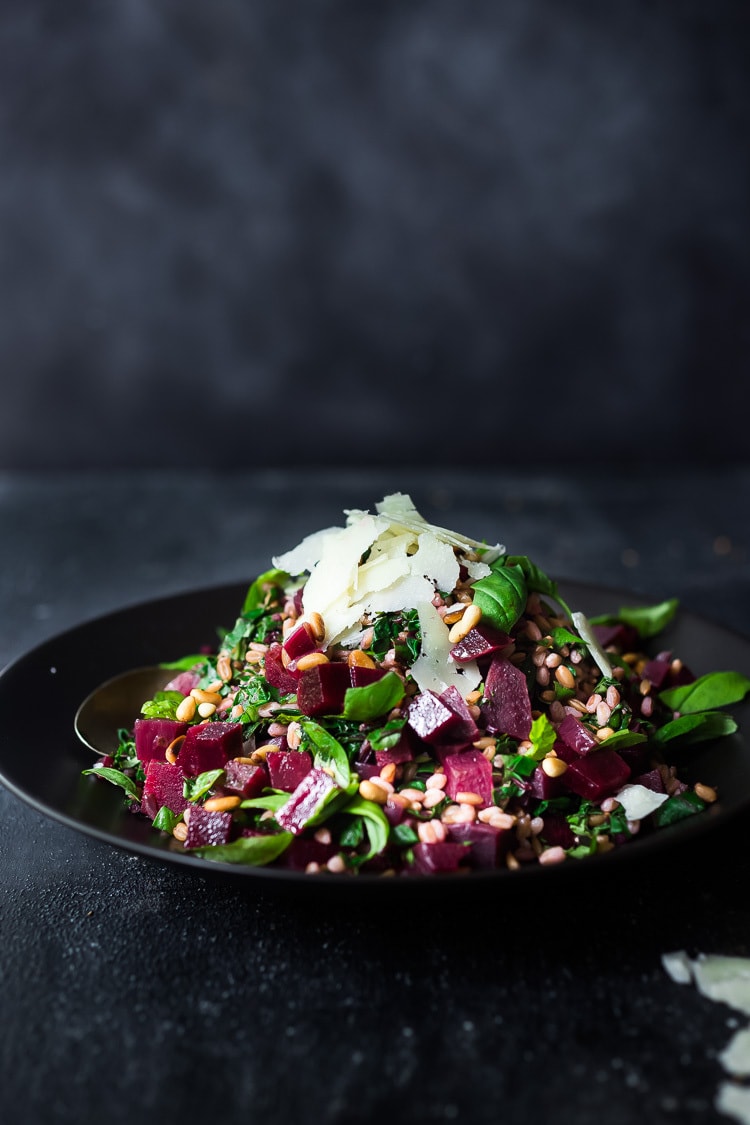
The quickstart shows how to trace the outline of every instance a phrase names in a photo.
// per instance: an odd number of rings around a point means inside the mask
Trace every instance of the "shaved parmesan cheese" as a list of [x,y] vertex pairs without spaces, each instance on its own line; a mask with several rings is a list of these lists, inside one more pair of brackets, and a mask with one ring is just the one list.
[[417,552],[410,557],[410,569],[413,574],[429,577],[440,592],[452,592],[459,581],[460,566],[452,547],[429,532],[419,535]]
[[742,1125],[750,1125],[750,1088],[733,1083],[725,1082],[719,1088],[716,1099],[716,1107],[719,1112],[732,1118]]
[[285,570],[289,575],[296,576],[306,571],[311,571],[320,559],[323,553],[324,545],[328,538],[341,532],[340,528],[332,527],[315,532],[303,539],[301,543],[291,550],[279,556],[273,557],[272,562],[275,568]]
[[750,958],[715,955],[703,955],[692,962],[696,985],[702,994],[712,1000],[722,1002],[750,1016]]
[[628,784],[614,796],[624,810],[628,820],[640,820],[647,816],[658,808],[668,799],[668,794],[656,792],[640,784]]
[[612,678],[613,674],[613,669],[604,651],[600,645],[586,616],[580,612],[573,612],[572,620],[582,639],[586,642],[591,656],[597,664],[605,677]]
[[688,984],[692,982],[692,967],[691,962],[685,951],[677,951],[663,954],[661,958],[664,969],[675,983]]
[[750,1028],[743,1028],[736,1032],[719,1057],[721,1062],[727,1072],[738,1078],[750,1077]]
[[393,523],[420,533],[428,531],[438,538],[456,547],[463,549],[469,548],[482,551],[484,560],[491,562],[505,552],[505,548],[498,544],[492,547],[444,528],[429,523],[419,514],[408,494],[396,493],[383,498],[385,499],[375,506],[378,513],[388,518]]
[[417,607],[422,637],[422,646],[420,654],[411,669],[411,673],[422,691],[431,690],[439,693],[451,686],[455,686],[464,698],[479,685],[481,677],[476,661],[469,662],[459,665],[450,658],[452,645],[448,638],[448,630],[434,606],[428,603],[423,603]]

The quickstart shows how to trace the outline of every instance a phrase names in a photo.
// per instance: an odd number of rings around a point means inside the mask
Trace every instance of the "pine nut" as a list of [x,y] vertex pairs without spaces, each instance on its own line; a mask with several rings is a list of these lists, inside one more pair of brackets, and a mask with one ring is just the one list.
[[212,812],[220,812],[229,811],[238,807],[241,803],[241,798],[238,796],[227,796],[221,797],[211,798],[205,801],[203,805],[204,810]]
[[302,729],[301,725],[298,721],[294,720],[288,725],[286,732],[286,741],[290,749],[295,750],[299,748],[302,740]]
[[247,647],[252,651],[258,652],[262,655],[266,654],[269,646],[263,643],[259,642],[251,642]]
[[188,827],[184,822],[179,822],[173,827],[172,833],[173,837],[183,843],[187,838],[188,832]]
[[488,823],[492,826],[504,830],[509,830],[515,826],[517,822],[516,817],[503,811],[498,808],[493,808],[489,810],[491,814]]
[[190,722],[194,717],[196,709],[196,700],[190,696],[186,696],[181,702],[176,709],[175,714],[176,719],[181,722]]
[[652,686],[651,682],[646,678],[641,680],[639,687],[639,691],[641,695],[646,696],[650,693]]
[[244,713],[244,709],[241,704],[237,704],[232,707],[229,718],[233,721],[238,721]]
[[569,689],[575,688],[575,678],[569,669],[562,663],[555,671],[555,677],[562,686]]
[[232,679],[232,667],[230,659],[227,655],[222,654],[217,661],[217,673],[222,681],[227,682]]
[[165,750],[165,759],[172,764],[175,764],[177,760],[177,755],[181,746],[185,739],[185,735],[181,735],[172,740]]
[[568,767],[565,761],[556,757],[545,757],[541,763],[542,770],[548,777],[553,778],[559,777],[566,772]]
[[287,725],[274,721],[269,724],[267,733],[270,738],[286,736],[287,730]]
[[538,857],[538,862],[543,865],[551,865],[559,863],[565,860],[566,856],[565,850],[560,846],[556,846],[545,849]]
[[433,789],[426,791],[421,805],[426,809],[434,808],[445,799],[444,793],[438,789]]
[[702,783],[696,783],[694,786],[694,792],[700,799],[708,803],[712,803],[716,801],[718,795],[715,789]]
[[421,842],[427,844],[432,844],[437,842],[437,834],[434,825],[435,821],[424,821],[417,824],[417,833]]
[[198,704],[197,710],[200,717],[204,719],[208,718],[214,714],[216,710],[216,705],[212,703],[203,702]]
[[218,679],[210,682],[204,690],[210,694],[218,694],[224,685],[222,680]]
[[435,789],[440,790],[444,789],[447,783],[447,778],[446,773],[436,772],[427,779],[426,784],[426,789],[429,790]]
[[458,607],[447,607],[445,611],[442,615],[442,619],[446,625],[451,626],[460,621],[465,611],[465,605],[459,603]]
[[322,827],[314,833],[313,838],[319,843],[325,845],[329,845],[332,841],[330,829],[326,827]]
[[476,689],[469,693],[466,698],[466,702],[470,705],[474,704],[479,703],[482,697],[482,692],[480,689]]
[[385,765],[380,772],[380,778],[390,784],[393,783],[396,773],[396,763],[391,762]]
[[455,804],[447,807],[442,814],[440,819],[445,825],[467,823],[472,823],[476,818],[476,810],[472,805],[466,804]]
[[247,764],[251,765],[254,764],[251,757],[242,756],[238,756],[233,759],[232,760],[239,764]]
[[331,857],[326,863],[326,867],[329,872],[337,874],[342,873],[346,870],[346,864],[342,856],[337,854]]
[[221,700],[221,696],[216,692],[210,692],[195,688],[190,691],[190,696],[194,699],[197,704],[204,703],[210,703],[216,706]]
[[554,702],[556,698],[555,691],[551,688],[540,693],[540,699],[546,703],[550,703]]
[[600,727],[606,727],[608,724],[611,717],[611,710],[606,702],[603,701],[598,704],[596,711],[596,720]]
[[613,729],[607,726],[604,726],[593,733],[598,742],[604,741],[615,733]]
[[620,693],[614,685],[610,685],[607,689],[606,696],[606,704],[613,710],[617,707],[621,700]]
[[326,631],[324,621],[321,615],[317,612],[313,611],[305,618],[311,630],[314,638],[318,642],[322,642],[325,638]]
[[601,701],[601,697],[597,694],[591,694],[587,700],[585,706],[587,713],[594,714],[598,706]]
[[[264,658],[263,654],[252,650],[248,650],[245,657],[246,664],[253,666],[261,664]],[[290,659],[284,650],[282,650],[282,663],[284,663],[284,656],[287,658],[285,666],[289,663]]]
[[471,603],[467,607],[460,620],[452,626],[449,632],[449,640],[452,644],[456,644],[463,640],[474,627],[480,623],[482,615],[482,610],[478,605]]
[[389,795],[394,792],[394,787],[391,783],[381,776],[374,776],[369,779],[371,783],[385,791],[387,795]]
[[424,792],[418,789],[408,788],[404,788],[399,791],[402,797],[411,802],[416,802],[420,803],[424,800],[425,794]]
[[372,801],[380,805],[384,805],[388,799],[388,795],[384,789],[365,779],[359,784],[359,793],[364,799]]
[[474,791],[461,791],[456,794],[455,800],[460,804],[466,804],[477,807],[482,807],[485,803],[482,797]]
[[306,654],[297,660],[297,669],[301,672],[308,670],[318,665],[329,663],[329,659],[323,652],[312,652]]
[[360,649],[354,649],[347,654],[347,663],[349,667],[358,667],[372,669],[376,667],[375,661],[366,653]]
[[554,669],[560,666],[562,662],[562,657],[557,652],[552,652],[547,655],[544,661],[547,668]]

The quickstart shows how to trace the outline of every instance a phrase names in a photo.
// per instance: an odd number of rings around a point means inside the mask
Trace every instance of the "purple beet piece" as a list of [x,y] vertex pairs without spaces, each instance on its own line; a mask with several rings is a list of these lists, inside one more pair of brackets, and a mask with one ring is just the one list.
[[265,657],[264,670],[265,677],[270,685],[277,688],[282,694],[293,693],[297,691],[298,681],[298,674],[290,672],[283,664],[281,657],[282,653],[282,647],[277,641],[270,645]]
[[242,756],[243,724],[221,721],[215,721],[189,727],[179,753],[178,763],[185,777],[195,777],[205,771],[223,768],[227,759]]
[[666,791],[661,773],[658,769],[654,769],[633,778],[633,783],[641,785],[657,793],[665,793]]
[[453,647],[450,654],[453,660],[462,663],[488,656],[507,647],[511,641],[507,635],[480,623],[467,634],[465,638]]
[[300,871],[304,871],[310,863],[316,863],[323,868],[327,862],[338,850],[338,845],[334,842],[325,844],[312,838],[296,837],[273,866],[289,868]]
[[369,668],[356,665],[349,666],[351,687],[359,687],[368,686],[380,679],[386,674],[385,670],[381,668]]
[[622,747],[617,752],[629,768],[632,775],[643,772],[649,761],[651,754],[647,741],[630,746]]
[[541,767],[537,767],[531,776],[529,793],[533,797],[539,800],[550,800],[563,794],[565,790],[562,778],[558,777],[549,777]]
[[600,745],[592,733],[577,719],[571,715],[566,715],[558,727],[557,732],[558,739],[577,754],[583,756],[588,754]]
[[505,852],[512,835],[512,829],[502,829],[486,824],[477,822],[469,824],[459,824],[451,826],[449,830],[449,840],[463,845],[470,844],[468,860],[470,866],[481,868],[495,868]]
[[527,739],[530,733],[532,721],[531,708],[526,678],[522,671],[508,660],[500,656],[495,656],[487,675],[484,694],[485,700],[482,711],[487,729],[493,733],[507,734],[520,740]]
[[642,676],[650,681],[654,689],[659,690],[664,686],[670,672],[671,667],[672,655],[669,651],[659,653],[655,658],[647,662],[643,670]]
[[367,780],[375,776],[379,776],[381,767],[374,762],[357,762],[355,765],[355,771],[361,780]]
[[439,699],[455,713],[461,722],[451,730],[450,735],[452,741],[471,742],[480,737],[480,732],[470,712],[467,704],[463,697],[456,687],[451,685],[440,694]]
[[540,836],[549,847],[560,846],[567,849],[575,844],[575,837],[565,817],[562,813],[548,811],[543,814],[544,826]]
[[559,738],[556,738],[553,748],[557,756],[568,764],[579,759],[580,755]]
[[389,798],[383,808],[384,813],[390,825],[393,826],[400,824],[404,817],[404,809],[403,805],[398,804],[390,800]]
[[407,714],[407,725],[424,741],[430,743],[444,742],[449,740],[452,730],[460,725],[460,718],[454,710],[444,703],[438,695],[430,689],[417,695],[409,706]]
[[225,777],[221,787],[231,794],[240,796],[245,799],[260,796],[264,788],[268,787],[270,783],[268,770],[264,766],[228,760],[225,767]]
[[322,714],[339,715],[343,708],[345,693],[352,686],[348,665],[342,662],[323,663],[301,672],[297,686],[297,700],[299,709],[306,715],[311,716]]
[[311,628],[308,624],[303,622],[294,629],[286,638],[283,644],[283,649],[291,660],[296,661],[305,655],[318,650],[318,645]]
[[309,821],[317,811],[322,800],[337,787],[333,779],[321,769],[315,767],[309,771],[296,788],[286,803],[275,813],[275,818],[280,827],[296,835],[303,831]]
[[180,672],[167,683],[163,690],[171,690],[178,691],[185,696],[189,695],[192,689],[196,687],[201,677],[199,672],[193,672],[188,670]]
[[219,845],[228,843],[230,839],[233,819],[231,812],[208,811],[197,805],[191,809],[185,846],[187,848]]
[[292,793],[312,769],[312,758],[309,752],[296,750],[272,750],[267,754],[265,759],[269,774],[271,787]]
[[375,752],[375,758],[377,763],[378,771],[388,764],[400,764],[404,762],[413,760],[414,754],[407,728],[404,728],[402,735],[397,744],[392,748],[384,750],[379,750]]
[[634,627],[621,623],[616,623],[612,625],[593,625],[592,628],[595,636],[602,648],[616,646],[622,652],[633,651],[638,645],[638,634]]
[[484,807],[492,804],[492,766],[479,750],[472,749],[462,753],[447,755],[443,762],[447,779],[445,793],[454,800],[459,792],[473,792],[482,797]]
[[136,754],[140,761],[144,764],[153,759],[164,760],[166,747],[176,738],[186,732],[187,724],[173,720],[153,718],[136,719],[134,726],[134,734]]
[[421,843],[414,846],[412,850],[414,858],[414,867],[417,872],[430,875],[457,871],[462,860],[468,860],[470,849],[459,843],[446,841],[429,844]]
[[613,794],[630,778],[630,769],[616,751],[603,748],[571,764],[563,776],[564,783],[569,790],[586,799],[596,801]]
[[175,814],[181,813],[190,803],[183,795],[183,784],[184,780],[182,772],[178,765],[156,759],[152,759],[146,766],[146,774],[143,792],[143,805],[153,808],[152,801],[156,802],[156,811],[163,806],[170,808]]

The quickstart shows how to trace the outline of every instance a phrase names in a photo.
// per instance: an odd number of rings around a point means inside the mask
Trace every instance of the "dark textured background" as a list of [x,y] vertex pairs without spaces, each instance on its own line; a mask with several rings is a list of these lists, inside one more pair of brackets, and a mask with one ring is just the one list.
[[744,0],[598,4],[549,0],[390,2],[235,0],[135,0],[113,5],[80,0],[10,0],[0,11],[0,361],[5,395],[0,417],[0,467],[301,464],[347,462],[488,462],[621,457],[733,459],[744,455],[744,419],[736,404],[750,356],[750,149],[750,17]]

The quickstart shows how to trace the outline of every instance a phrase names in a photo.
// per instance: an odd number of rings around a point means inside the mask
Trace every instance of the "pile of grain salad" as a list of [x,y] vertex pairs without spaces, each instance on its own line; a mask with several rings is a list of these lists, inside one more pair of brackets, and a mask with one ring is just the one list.
[[239,616],[211,655],[192,655],[165,667],[165,688],[144,704],[132,730],[121,731],[118,752],[86,771],[121,787],[135,812],[151,819],[155,830],[170,834],[175,848],[224,863],[274,866],[313,874],[411,876],[560,864],[606,852],[702,811],[718,797],[710,784],[686,785],[670,762],[679,746],[733,733],[737,724],[722,708],[744,697],[750,680],[734,672],[712,672],[697,679],[672,652],[645,653],[677,611],[675,600],[591,620],[569,609],[553,581],[528,559],[428,523],[417,512],[409,496],[396,493],[375,506],[375,512],[348,511],[345,525],[317,532],[283,555],[251,585]]

